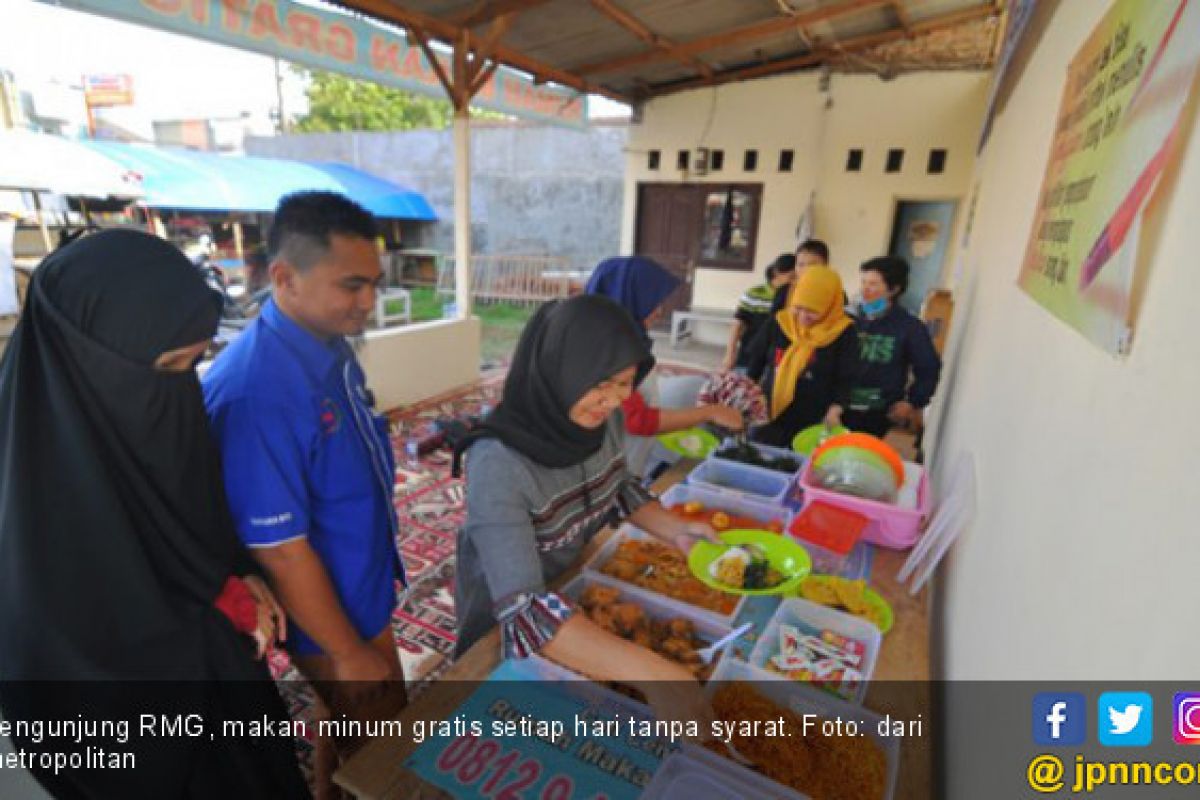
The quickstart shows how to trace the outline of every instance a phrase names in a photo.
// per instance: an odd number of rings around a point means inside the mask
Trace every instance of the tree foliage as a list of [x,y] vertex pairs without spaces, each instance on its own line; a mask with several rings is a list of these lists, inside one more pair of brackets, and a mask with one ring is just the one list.
[[[324,71],[312,71],[296,68],[310,79],[306,91],[309,103],[308,113],[295,122],[293,129],[298,132],[384,131],[446,128],[453,119],[453,107],[449,101]],[[472,109],[472,116],[499,119],[507,118],[497,113]]]

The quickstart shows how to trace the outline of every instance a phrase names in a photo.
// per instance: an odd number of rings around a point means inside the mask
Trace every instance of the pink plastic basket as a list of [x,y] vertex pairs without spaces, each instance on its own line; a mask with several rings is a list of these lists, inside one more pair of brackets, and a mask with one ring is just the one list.
[[810,459],[801,472],[799,484],[804,490],[806,503],[818,500],[865,515],[870,521],[862,536],[864,541],[885,547],[900,550],[909,548],[920,538],[923,523],[929,514],[931,503],[927,470],[923,470],[918,490],[917,509],[907,509],[893,504],[859,498],[823,489],[814,483],[811,475],[813,463]]

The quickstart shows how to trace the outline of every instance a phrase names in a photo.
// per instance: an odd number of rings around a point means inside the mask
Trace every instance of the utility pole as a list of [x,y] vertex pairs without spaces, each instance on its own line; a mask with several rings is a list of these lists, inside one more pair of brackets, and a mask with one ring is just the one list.
[[283,80],[279,57],[274,57],[274,68],[277,99],[277,106],[278,118],[277,125],[278,133],[283,134],[287,134],[287,128],[284,103]]

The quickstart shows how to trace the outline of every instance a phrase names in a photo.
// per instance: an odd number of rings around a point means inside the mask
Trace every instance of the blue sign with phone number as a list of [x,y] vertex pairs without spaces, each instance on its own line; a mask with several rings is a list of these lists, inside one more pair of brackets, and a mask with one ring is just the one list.
[[[503,662],[457,711],[453,718],[460,722],[455,736],[432,736],[411,755],[404,765],[426,781],[464,799],[513,800],[635,800],[650,782],[662,759],[674,748],[668,740],[630,735],[629,718],[648,719],[647,709],[628,702],[591,682],[550,680],[538,673],[537,666],[520,662]],[[595,722],[608,722],[618,735],[598,736]]]

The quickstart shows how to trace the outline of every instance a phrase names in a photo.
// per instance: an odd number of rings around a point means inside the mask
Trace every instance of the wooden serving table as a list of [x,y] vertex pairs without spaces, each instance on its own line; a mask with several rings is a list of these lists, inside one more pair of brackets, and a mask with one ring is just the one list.
[[[908,554],[876,547],[869,584],[892,605],[895,616],[894,626],[883,639],[866,705],[870,709],[875,694],[887,694],[886,708],[878,713],[890,712],[893,719],[924,721],[924,736],[902,740],[900,752],[900,779],[895,795],[896,800],[923,800],[931,795],[933,721],[929,703],[930,651],[928,588],[913,596],[894,579]],[[452,796],[404,768],[404,762],[421,745],[406,737],[379,737],[368,742],[335,773],[334,782],[357,797],[373,800],[442,800]],[[500,635],[495,628],[475,644],[434,684],[412,702],[398,718],[406,732],[414,720],[448,720],[500,663]],[[679,464],[662,476],[653,488],[660,493],[682,479],[689,469]],[[579,563],[581,567],[616,531],[608,528],[593,537]],[[881,691],[882,682],[905,682],[901,691]],[[557,583],[564,584],[579,573],[579,568],[572,568]]]

